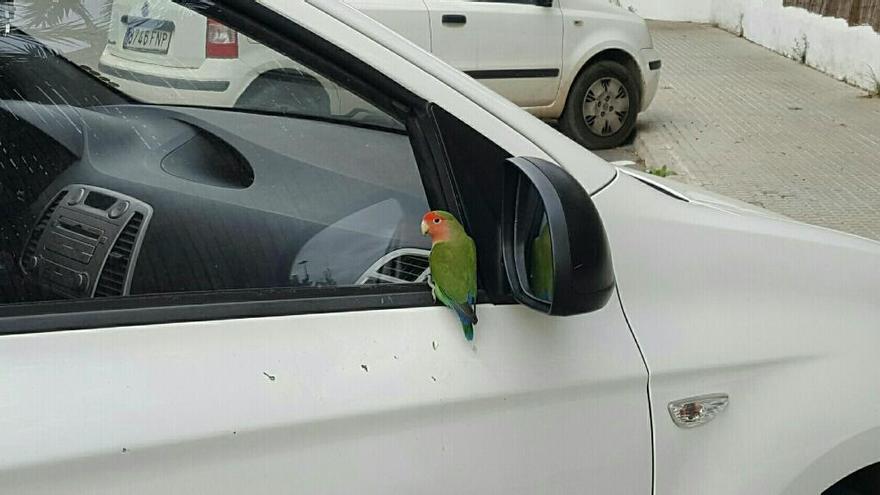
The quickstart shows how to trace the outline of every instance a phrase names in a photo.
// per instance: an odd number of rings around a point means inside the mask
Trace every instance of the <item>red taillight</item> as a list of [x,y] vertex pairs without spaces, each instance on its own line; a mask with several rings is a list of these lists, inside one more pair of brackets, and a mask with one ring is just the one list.
[[206,42],[206,58],[238,58],[238,37],[236,31],[215,20],[207,19]]

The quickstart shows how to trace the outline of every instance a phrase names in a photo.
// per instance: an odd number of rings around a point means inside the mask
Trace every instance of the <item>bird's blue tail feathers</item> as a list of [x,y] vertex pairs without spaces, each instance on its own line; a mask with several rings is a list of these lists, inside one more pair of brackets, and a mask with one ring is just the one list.
[[474,324],[478,322],[475,307],[475,296],[470,294],[468,295],[467,306],[471,310],[470,314],[464,314],[461,312],[457,311],[457,313],[461,322],[465,336],[468,341],[472,341],[474,337]]

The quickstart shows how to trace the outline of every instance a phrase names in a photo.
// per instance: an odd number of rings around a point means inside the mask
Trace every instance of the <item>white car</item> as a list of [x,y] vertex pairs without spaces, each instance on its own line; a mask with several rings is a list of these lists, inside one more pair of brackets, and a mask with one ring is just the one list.
[[[658,88],[661,60],[644,20],[627,10],[602,0],[347,0],[352,5],[541,118],[558,120],[563,133],[591,149],[618,147],[632,134],[638,113],[648,108]],[[185,9],[150,0],[115,0],[113,5],[108,43],[98,69],[129,93],[147,101],[190,101],[192,91],[211,92],[211,104],[255,108],[336,107],[335,88],[281,56],[223,26],[201,17],[189,15]],[[138,26],[144,18],[165,23],[161,26]],[[163,33],[152,38],[137,33]]]
[[[0,44],[0,359],[0,494],[288,493],[359,494],[418,493],[813,494],[878,493],[880,338],[880,243],[797,223],[752,207],[611,166],[521,109],[357,11],[335,0],[187,0],[187,15],[210,18],[268,46],[362,102],[359,112],[327,115],[215,106],[208,91],[187,101],[141,102],[43,46],[64,30],[19,24]],[[462,220],[477,245],[479,290],[475,340],[467,343],[455,314],[433,301],[427,284],[429,243],[419,230],[423,213],[444,208]],[[549,253],[553,290],[539,298],[533,292],[534,269]],[[143,19],[139,36],[163,37],[163,20]],[[531,247],[547,225],[553,253]]]

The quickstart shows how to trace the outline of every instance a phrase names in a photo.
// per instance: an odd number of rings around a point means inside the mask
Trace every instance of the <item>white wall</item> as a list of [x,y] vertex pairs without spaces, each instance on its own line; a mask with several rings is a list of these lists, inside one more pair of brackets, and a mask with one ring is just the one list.
[[791,58],[800,59],[806,45],[805,63],[837,78],[867,89],[876,90],[876,79],[880,79],[880,35],[869,26],[850,27],[845,20],[813,14],[803,9],[782,6],[782,0],[621,0],[622,5],[631,6],[644,18],[716,23],[723,28]]
[[713,22],[730,31],[741,34],[746,38],[782,54],[797,59],[801,57],[806,46],[806,63],[837,78],[867,89],[876,89],[876,79],[880,79],[880,35],[869,26],[849,26],[844,19],[821,16],[800,8],[782,7],[782,0],[712,0]]

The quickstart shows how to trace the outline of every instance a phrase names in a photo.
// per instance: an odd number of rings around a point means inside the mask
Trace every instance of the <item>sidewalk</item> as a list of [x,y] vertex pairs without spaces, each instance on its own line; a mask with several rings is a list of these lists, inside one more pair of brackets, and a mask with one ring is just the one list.
[[657,49],[663,57],[663,72],[658,95],[649,110],[640,116],[634,150],[650,168],[666,166],[678,174],[671,177],[787,215],[795,219],[880,240],[880,98],[864,98],[865,92],[712,26],[686,23],[652,22],[651,27]]

